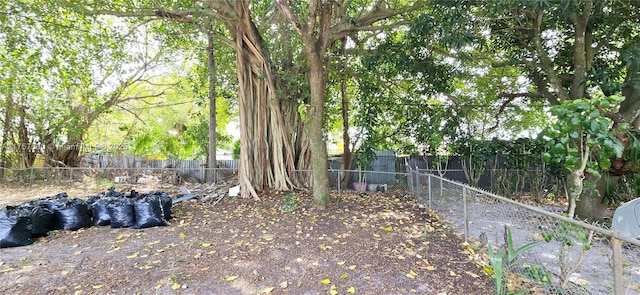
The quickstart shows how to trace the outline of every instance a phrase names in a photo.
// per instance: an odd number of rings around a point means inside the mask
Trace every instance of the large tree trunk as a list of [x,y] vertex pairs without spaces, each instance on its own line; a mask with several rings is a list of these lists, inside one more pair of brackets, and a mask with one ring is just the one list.
[[258,31],[251,19],[247,1],[236,1],[236,9],[238,20],[235,25],[236,53],[239,90],[238,95],[240,116],[241,144],[239,171],[239,179],[242,197],[251,197],[258,199],[257,191],[266,188],[273,188],[277,190],[287,190],[295,187],[297,183],[296,179],[291,177],[294,173],[295,165],[293,151],[289,142],[280,106],[276,96],[276,92],[271,61]]
[[[610,218],[610,212],[607,205],[602,202],[602,196],[604,196],[605,187],[604,178],[597,181],[596,188],[600,193],[600,196],[584,194],[581,196],[579,202],[577,202],[575,209],[575,216],[581,219],[592,221],[603,221],[607,218]],[[589,179],[592,181],[594,179]]]
[[320,54],[315,47],[313,51],[308,51],[310,66],[310,76],[309,74],[311,100],[309,113],[306,115],[310,118],[308,131],[311,143],[313,170],[313,192],[314,204],[321,206],[325,206],[329,201],[329,182],[326,143],[324,139],[323,129],[324,117],[324,101],[325,85],[326,81],[323,69],[323,63]]

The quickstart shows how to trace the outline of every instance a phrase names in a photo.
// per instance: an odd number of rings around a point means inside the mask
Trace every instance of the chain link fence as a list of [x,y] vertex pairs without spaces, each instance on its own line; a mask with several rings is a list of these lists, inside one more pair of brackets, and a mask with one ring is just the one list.
[[[486,249],[490,247],[505,254],[503,258],[504,269],[511,273],[503,275],[504,284],[511,287],[530,290],[530,294],[640,294],[640,241],[618,235],[604,224],[590,224],[570,219],[562,215],[564,207],[549,205],[528,205],[476,188],[440,177],[423,170],[408,168],[407,173],[329,169],[331,189],[339,193],[347,190],[388,192],[398,195],[412,196],[455,227],[475,249]],[[236,168],[201,169],[170,168],[31,168],[27,169],[4,169],[0,175],[0,182],[15,182],[28,184],[49,183],[57,184],[99,181],[130,183],[142,183],[146,181],[175,185],[200,182],[210,177],[219,180],[230,179],[238,173]],[[296,171],[297,177],[305,184],[312,185],[312,171]],[[527,251],[519,252],[528,243],[538,243]],[[348,175],[348,181],[338,181]],[[366,181],[366,187],[358,184]]]
[[237,175],[237,168],[187,168],[183,167],[173,168],[145,168],[141,167],[133,168],[98,168],[76,167],[34,167],[25,169],[12,169],[0,168],[0,182],[10,183],[29,184],[51,183],[56,184],[91,182],[120,183],[127,184],[135,184],[154,183],[172,185],[180,185],[186,183],[215,182],[219,180],[224,180]]
[[[495,258],[501,253],[505,255],[501,260],[504,270],[510,272],[502,275],[504,285],[528,290],[534,294],[640,294],[640,241],[620,236],[603,224],[590,224],[570,219],[562,215],[564,207],[548,205],[530,205],[518,202],[475,188],[415,169],[410,171],[408,178],[412,193],[421,203],[429,207],[443,219],[450,221],[464,236],[466,241],[478,248],[486,249],[490,247],[497,251],[487,254]],[[530,249],[523,251],[528,243],[536,243]]]

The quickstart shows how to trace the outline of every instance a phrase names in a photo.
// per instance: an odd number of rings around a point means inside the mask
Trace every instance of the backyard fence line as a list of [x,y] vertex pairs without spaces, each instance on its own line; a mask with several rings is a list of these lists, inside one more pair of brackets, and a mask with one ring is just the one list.
[[[473,187],[469,185],[449,180],[432,174],[426,173],[430,183],[432,179],[440,180],[454,185],[459,186],[469,192],[469,191],[479,193],[504,202],[516,205],[529,210],[545,215],[549,217],[591,230],[610,237],[619,239],[626,242],[639,246],[640,246],[640,240],[634,239],[627,236],[621,235],[615,231],[600,227],[561,215],[533,206],[500,196],[491,192],[486,191],[482,189]],[[432,191],[429,189],[428,202],[429,202],[428,206],[431,207],[432,195]],[[420,173],[418,170],[416,173]]]
[[[372,184],[384,185],[390,189],[399,190],[413,197],[443,218],[452,222],[464,236],[465,241],[475,244],[484,234],[486,243],[505,248],[506,240],[500,226],[508,227],[513,234],[514,243],[523,244],[533,241],[543,241],[547,243],[543,253],[534,252],[534,248],[523,254],[519,259],[532,262],[511,271],[516,271],[538,283],[538,287],[555,294],[640,294],[640,241],[617,233],[610,229],[569,218],[555,212],[562,212],[564,208],[549,206],[535,206],[519,202],[472,186],[435,175],[426,170],[405,166],[407,173],[396,172],[346,170],[332,168],[328,170],[332,188],[340,192],[354,189],[349,185],[343,188],[341,179],[345,173],[350,173],[350,180],[356,180],[359,172],[365,173]],[[114,181],[118,178],[124,182],[138,182],[140,175],[150,175],[165,182],[184,183],[186,177],[194,173],[194,179],[204,179],[206,173],[213,173],[217,179],[223,180],[238,173],[234,168],[124,168],[50,167],[44,168],[10,169],[0,168],[0,181],[15,181],[35,183],[41,180],[48,181],[79,182],[85,177],[105,178]],[[312,170],[295,170],[296,175],[310,185],[313,177]],[[577,235],[583,233],[589,240],[581,240]],[[622,247],[622,241],[632,246]]]
[[[412,194],[419,201],[441,216],[452,220],[455,225],[461,228],[465,241],[469,242],[471,237],[481,237],[490,231],[500,236],[498,225],[505,226],[504,237],[508,226],[513,233],[514,241],[524,244],[543,240],[550,245],[544,248],[545,253],[532,254],[536,248],[529,250],[525,257],[537,263],[536,271],[557,276],[555,285],[547,279],[541,279],[538,287],[548,291],[575,294],[603,294],[607,293],[622,294],[640,294],[640,252],[636,246],[640,246],[640,241],[631,237],[621,235],[614,230],[576,220],[550,211],[563,211],[558,208],[542,208],[526,204],[477,188],[431,174],[426,170],[408,167],[409,175],[408,179]],[[525,277],[530,276],[534,269],[533,264],[516,270]],[[588,233],[589,239],[585,240],[576,237],[583,233]],[[621,240],[632,245],[623,250]],[[497,237],[496,244],[506,249],[506,247]],[[554,253],[548,251],[555,246],[560,249]],[[595,234],[599,235],[600,240],[591,239]],[[609,244],[604,243],[604,239],[609,240]],[[610,264],[611,268],[603,267]],[[557,260],[555,267],[553,259]],[[596,247],[601,251],[594,251]]]

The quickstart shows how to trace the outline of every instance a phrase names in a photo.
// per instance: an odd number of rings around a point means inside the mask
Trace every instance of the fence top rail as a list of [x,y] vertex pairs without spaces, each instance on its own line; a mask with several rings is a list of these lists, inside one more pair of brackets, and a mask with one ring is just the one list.
[[185,170],[236,170],[239,168],[220,167],[216,168],[196,167],[145,167],[41,167],[19,168],[8,168],[0,167],[0,170],[15,171],[20,171],[43,170],[164,170],[168,171]]
[[[447,179],[430,173],[426,173],[427,176],[462,187],[467,190],[473,191],[496,199],[508,203],[513,204],[546,216],[569,223],[573,225],[582,227],[586,229],[630,243],[634,245],[640,246],[640,240],[639,240],[622,235],[615,231],[603,228],[587,223],[580,221],[539,208],[507,198],[498,195],[469,185]],[[417,173],[420,173],[420,169],[416,169]]]

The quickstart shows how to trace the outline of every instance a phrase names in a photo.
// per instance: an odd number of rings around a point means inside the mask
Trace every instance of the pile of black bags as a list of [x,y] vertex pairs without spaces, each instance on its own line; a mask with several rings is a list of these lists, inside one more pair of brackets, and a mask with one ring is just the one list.
[[172,200],[169,195],[161,191],[146,193],[140,193],[133,191],[126,193],[117,192],[111,187],[108,191],[89,197],[87,201],[76,198],[71,198],[65,193],[26,202],[16,206],[8,206],[0,210],[0,248],[23,246],[32,244],[35,239],[46,235],[53,230],[76,230],[92,226],[104,226],[109,225],[113,228],[120,228],[131,227],[139,229],[157,226],[167,226],[167,220],[172,219]]

